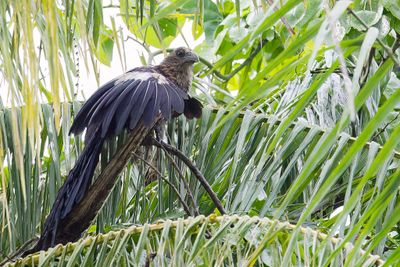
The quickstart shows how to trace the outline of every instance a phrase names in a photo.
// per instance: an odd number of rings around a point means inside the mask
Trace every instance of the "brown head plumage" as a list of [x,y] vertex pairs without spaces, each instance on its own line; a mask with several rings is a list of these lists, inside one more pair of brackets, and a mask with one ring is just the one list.
[[170,79],[182,89],[187,92],[190,88],[193,77],[193,73],[192,68],[193,68],[193,64],[199,60],[198,56],[194,52],[188,48],[183,47],[179,47],[171,52],[162,62],[158,67],[165,76]]

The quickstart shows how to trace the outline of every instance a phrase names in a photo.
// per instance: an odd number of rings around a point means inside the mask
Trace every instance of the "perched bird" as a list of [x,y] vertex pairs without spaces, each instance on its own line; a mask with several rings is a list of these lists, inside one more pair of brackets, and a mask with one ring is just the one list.
[[187,48],[181,47],[171,52],[160,65],[135,68],[101,86],[86,102],[77,114],[69,132],[76,135],[82,133],[86,128],[85,147],[58,193],[57,197],[50,213],[45,222],[43,230],[35,250],[45,249],[54,245],[59,222],[67,216],[76,204],[80,202],[87,192],[91,184],[94,172],[99,160],[99,156],[104,142],[109,138],[120,134],[124,128],[134,132],[136,127],[140,123],[148,127],[154,125],[154,121],[159,117],[165,120],[178,116],[183,113],[187,118],[200,118],[202,111],[202,106],[200,102],[187,94],[191,85],[193,77],[192,65],[199,60],[197,55]]

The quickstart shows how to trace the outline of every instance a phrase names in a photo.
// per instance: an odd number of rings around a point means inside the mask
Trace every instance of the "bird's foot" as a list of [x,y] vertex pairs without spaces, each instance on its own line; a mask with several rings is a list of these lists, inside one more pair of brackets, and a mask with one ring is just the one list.
[[145,146],[150,146],[154,145],[154,142],[158,143],[162,143],[163,129],[163,125],[162,123],[158,123],[153,127],[153,131],[152,131],[146,136],[142,142],[142,145]]

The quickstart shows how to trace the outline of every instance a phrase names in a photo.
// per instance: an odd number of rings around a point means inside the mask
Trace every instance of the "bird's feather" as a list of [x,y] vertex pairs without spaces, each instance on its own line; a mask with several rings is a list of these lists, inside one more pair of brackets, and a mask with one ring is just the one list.
[[106,84],[92,95],[82,108],[73,124],[71,128],[71,133],[77,134],[87,127],[87,134],[89,138],[100,126],[101,130],[101,138],[119,134],[123,128],[134,129],[141,119],[146,126],[150,126],[159,112],[166,121],[176,114],[180,114],[184,112],[185,102],[189,97],[187,93],[160,73],[155,69],[151,67],[143,68],[144,67],[131,70],[113,81]]
[[90,98],[79,111],[76,115],[74,119],[74,123],[70,129],[70,133],[78,134],[84,130],[85,126],[84,122],[87,117],[86,116],[88,113],[93,107],[95,103],[99,101],[100,98],[104,97],[106,92],[110,90],[114,85],[116,79],[115,79],[108,82],[99,88]]
[[146,88],[141,89],[144,91],[140,94],[142,98],[139,98],[135,106],[131,107],[131,116],[129,124],[129,129],[134,129],[139,121],[142,117],[143,116],[143,112],[154,92],[155,88],[153,84],[149,81],[147,81],[146,84]]
[[160,111],[160,99],[159,94],[158,85],[159,84],[155,83],[155,88],[154,93],[147,106],[143,113],[143,119],[144,125],[150,125]]
[[[136,90],[130,95],[129,99],[128,97],[126,98],[130,100],[126,106],[119,106],[117,110],[117,114],[120,114],[118,120],[116,128],[117,133],[121,131],[125,125],[131,111],[127,106],[128,106],[132,107],[136,102],[138,97],[139,91],[140,90]],[[132,90],[133,86],[130,86],[137,84],[137,87],[140,87],[140,85],[143,81],[138,80],[140,81],[136,81],[130,85],[127,89],[128,90]],[[136,83],[139,82],[138,84]]]
[[[61,220],[67,217],[76,204],[82,200],[91,185],[93,175],[99,159],[103,144],[107,138],[118,134],[125,128],[132,130],[141,122],[147,127],[151,127],[159,115],[166,120],[183,113],[189,118],[201,116],[201,102],[189,97],[187,91],[192,77],[186,77],[185,81],[178,82],[176,72],[182,65],[176,65],[175,69],[167,64],[154,67],[142,67],[133,69],[100,87],[86,102],[77,114],[69,132],[77,135],[86,129],[85,146],[74,167],[69,173],[65,183],[60,189],[52,209],[45,222],[44,229],[38,242],[33,251],[54,245]],[[167,62],[174,64],[176,58],[168,57]],[[182,83],[188,87],[182,87]]]
[[189,98],[186,100],[184,100],[185,104],[184,105],[184,114],[188,119],[199,118],[200,118],[202,114],[202,110],[203,106],[197,99],[193,98]]
[[160,104],[160,108],[162,115],[165,119],[170,119],[171,115],[171,108],[170,93],[169,93],[167,88],[163,85],[160,85],[160,96],[162,100],[162,101]]

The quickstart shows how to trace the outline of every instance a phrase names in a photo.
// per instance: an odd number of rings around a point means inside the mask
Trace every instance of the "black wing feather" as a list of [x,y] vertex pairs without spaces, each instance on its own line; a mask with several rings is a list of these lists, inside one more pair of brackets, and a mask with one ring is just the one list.
[[[76,134],[81,132],[87,127],[87,138],[91,138],[98,128],[101,127],[101,138],[105,138],[114,134],[119,134],[124,127],[131,129],[135,128],[141,119],[145,125],[149,127],[159,112],[167,120],[185,111],[189,97],[187,93],[166,78],[161,81],[156,76],[152,76],[153,73],[161,74],[150,68],[139,68],[129,71],[124,75],[104,85],[92,95],[79,112],[71,128],[70,132]],[[149,73],[148,79],[142,80],[143,76],[136,79],[132,72],[134,71],[145,73]],[[124,80],[125,77],[129,79]]]
[[160,87],[160,92],[164,93],[163,94],[162,101],[161,99],[160,109],[163,116],[167,120],[171,118],[171,98],[167,88],[166,88],[163,83]]
[[88,112],[92,109],[96,102],[97,102],[104,96],[107,91],[108,93],[110,89],[114,87],[115,79],[100,87],[90,98],[89,98],[79,111],[75,117],[69,133],[72,133],[77,134],[83,131],[86,127],[85,122],[87,119]]
[[132,107],[136,102],[139,91],[137,89],[143,81],[138,80],[131,84],[128,89],[133,91],[128,99],[129,99],[129,104],[128,102],[126,106],[120,106],[116,112],[116,114],[120,114],[118,120],[116,127],[116,134],[120,133],[123,128],[126,124],[130,114],[131,109],[128,107]]
[[[149,103],[149,101],[153,95],[154,93],[155,87],[153,83],[152,82],[148,82],[147,85],[144,95],[141,101],[138,102],[138,105],[140,102],[140,105],[137,112],[138,112],[138,115],[135,117],[138,119],[134,120],[133,126],[134,124],[133,128],[136,126],[139,120],[143,115],[143,113],[146,107]],[[148,126],[150,125],[145,125]]]
[[184,114],[188,119],[199,118],[200,118],[202,114],[202,110],[203,106],[197,99],[189,97],[187,100],[184,100],[185,104],[184,110]]
[[155,89],[152,97],[149,101],[143,113],[143,119],[144,125],[149,126],[154,120],[160,109],[160,99],[159,95],[158,84],[156,83],[154,83]]
[[[110,126],[111,122],[116,120],[116,116],[118,116],[119,115],[115,113],[118,107],[125,104],[124,103],[126,100],[127,102],[129,98],[129,94],[133,93],[132,92],[132,91],[128,85],[127,87],[125,83],[124,85],[124,89],[115,100],[111,103],[109,108],[108,109],[105,113],[106,116],[102,124],[102,132],[101,136],[104,138],[108,133],[112,133],[114,132],[111,128],[111,132],[110,130]],[[131,81],[128,83],[132,83],[135,84],[135,81]]]
[[174,111],[180,114],[183,113],[184,107],[184,101],[182,97],[179,94],[176,89],[171,86],[166,86],[170,93],[171,97],[171,106],[173,110]]
[[88,121],[88,125],[95,124],[96,126],[99,122],[101,120],[107,115],[106,112],[107,109],[109,104],[117,98],[126,87],[126,83],[119,83],[118,85],[114,86],[96,106],[93,111],[89,114],[88,115],[89,120]]
[[145,95],[146,89],[148,84],[147,81],[145,81],[141,84],[142,85],[135,90],[138,90],[137,97],[135,98],[135,102],[130,103],[133,105],[127,107],[130,111],[128,128],[131,130],[135,128],[137,123],[140,119],[142,114],[139,114],[139,110],[141,102],[142,102]]

